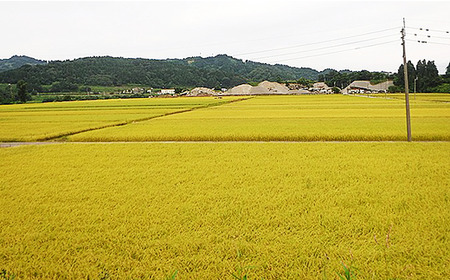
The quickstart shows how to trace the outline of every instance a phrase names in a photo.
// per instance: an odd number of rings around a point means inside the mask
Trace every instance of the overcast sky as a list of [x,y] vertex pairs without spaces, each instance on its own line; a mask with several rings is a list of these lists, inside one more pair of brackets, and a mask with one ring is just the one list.
[[[407,37],[407,56],[415,65],[419,59],[434,60],[440,72],[444,72],[450,60],[450,30],[450,1],[287,1],[283,0],[269,1],[220,1],[216,0],[202,1],[185,0],[181,1],[141,1],[135,2],[123,1],[75,1],[28,2],[22,1],[0,1],[0,23],[1,29],[0,58],[8,58],[14,55],[26,55],[45,60],[62,60],[90,56],[109,56],[153,58],[159,59],[226,54],[245,60],[251,60],[273,64],[278,63],[321,70],[325,68],[396,72],[402,61],[402,51],[400,37],[402,18],[406,17]],[[417,40],[429,42],[420,44]]]

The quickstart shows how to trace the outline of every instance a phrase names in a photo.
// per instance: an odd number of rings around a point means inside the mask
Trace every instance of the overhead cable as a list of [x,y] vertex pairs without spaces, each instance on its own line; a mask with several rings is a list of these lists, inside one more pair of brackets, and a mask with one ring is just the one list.
[[348,49],[331,52],[313,55],[300,57],[288,59],[278,60],[270,63],[277,63],[287,61],[296,60],[314,57],[321,56],[323,56],[333,54],[344,52],[352,51],[367,48],[382,45],[398,42],[398,40],[392,40],[394,41],[390,41],[373,44],[359,47]]
[[446,45],[450,46],[450,44],[448,43],[432,42],[433,41],[423,40],[418,40],[406,39],[406,41],[420,43],[427,44],[431,44]]
[[384,38],[398,36],[398,35],[394,34],[396,35],[390,35],[382,36],[374,38],[356,41],[339,44],[335,45],[318,48],[308,50],[293,52],[275,55],[273,55],[262,57],[252,58],[255,59],[262,59],[274,57],[290,55],[294,54],[298,54],[308,52],[314,51],[327,49],[339,47],[349,45],[376,40]]
[[429,32],[439,32],[443,33],[450,34],[450,31],[448,30],[439,30],[426,28],[418,27],[414,27],[409,26],[405,27],[408,29],[412,29],[424,31]]
[[406,35],[414,36],[417,37],[421,36],[429,38],[433,38],[442,39],[450,40],[450,36],[448,37],[439,36],[429,35],[424,34],[412,33],[406,33]]
[[374,34],[388,31],[393,30],[399,29],[399,27],[393,27],[395,28],[390,28],[366,33],[350,36],[339,38],[321,41],[316,42],[297,45],[290,46],[286,47],[276,48],[257,51],[244,53],[236,54],[234,54],[234,56],[238,56],[245,55],[261,53],[274,51],[281,50],[289,49],[307,46],[315,45],[320,44],[337,41],[358,37]]

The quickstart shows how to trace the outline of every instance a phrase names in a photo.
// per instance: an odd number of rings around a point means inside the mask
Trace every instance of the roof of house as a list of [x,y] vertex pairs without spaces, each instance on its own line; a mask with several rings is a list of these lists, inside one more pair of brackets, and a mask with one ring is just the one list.
[[367,90],[386,90],[391,86],[393,85],[393,81],[387,81],[373,85],[369,82],[371,81],[363,80],[356,80],[358,81],[354,81],[343,90],[344,93],[348,91],[349,89],[353,88],[357,88]]
[[330,89],[330,88],[326,83],[322,82],[318,82],[314,83],[312,87],[318,89]]

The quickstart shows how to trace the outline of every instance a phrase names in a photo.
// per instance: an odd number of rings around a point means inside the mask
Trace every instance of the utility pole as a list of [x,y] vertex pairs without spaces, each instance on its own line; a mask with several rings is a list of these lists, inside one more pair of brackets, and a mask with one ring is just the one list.
[[414,101],[416,98],[416,89],[417,89],[416,85],[418,78],[419,77],[415,77],[414,82]]
[[410,111],[409,98],[409,86],[408,77],[407,62],[406,58],[405,41],[405,18],[403,18],[403,27],[401,31],[402,37],[401,35],[403,50],[403,59],[404,71],[405,91],[405,95],[406,111],[407,131],[407,138],[408,142],[412,142],[411,131]]

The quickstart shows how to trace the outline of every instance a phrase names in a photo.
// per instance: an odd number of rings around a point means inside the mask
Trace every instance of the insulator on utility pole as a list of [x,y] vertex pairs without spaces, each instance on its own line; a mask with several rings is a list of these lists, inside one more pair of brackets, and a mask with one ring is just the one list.
[[410,111],[409,100],[409,90],[408,73],[406,56],[405,41],[405,33],[406,35],[405,28],[405,18],[403,18],[403,27],[401,31],[402,37],[401,35],[403,50],[403,59],[404,71],[405,91],[405,95],[406,111],[407,131],[407,138],[408,142],[412,142],[411,131]]

